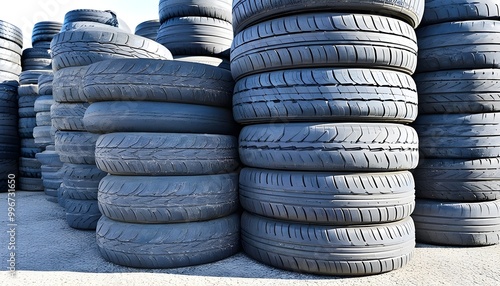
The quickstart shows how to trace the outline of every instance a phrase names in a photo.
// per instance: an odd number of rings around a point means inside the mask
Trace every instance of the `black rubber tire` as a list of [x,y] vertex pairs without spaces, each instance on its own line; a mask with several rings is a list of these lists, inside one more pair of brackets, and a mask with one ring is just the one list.
[[95,155],[97,168],[114,175],[174,176],[195,175],[206,175],[227,173],[235,171],[239,166],[237,150],[237,140],[234,136],[222,135],[196,134],[166,133],[113,133],[100,136],[96,144]]
[[416,72],[428,72],[444,70],[463,69],[500,68],[500,23],[495,20],[477,20],[471,21],[452,22],[433,25],[422,28],[417,31],[419,51],[418,56],[419,65]]
[[135,132],[189,133],[224,134],[233,134],[237,130],[230,110],[218,107],[177,103],[137,101],[110,101],[92,103],[87,109],[83,118],[83,122],[86,130],[93,133]]
[[220,57],[229,59],[230,55],[231,44],[233,39],[233,32],[231,23],[219,19],[203,17],[186,16],[186,17],[171,18],[162,24],[159,29],[156,41],[163,45],[171,51],[173,55],[210,56]]
[[[155,101],[185,103],[227,107],[231,106],[234,83],[230,71],[203,64],[145,59],[124,59],[99,62],[89,66],[82,79],[81,88],[85,96],[85,100],[90,102],[101,101]],[[70,98],[76,100],[82,98]]]
[[500,158],[489,158],[485,159],[468,160],[460,159],[426,159],[421,161],[417,169],[413,171],[416,183],[416,194],[418,198],[422,198],[453,201],[483,201],[496,200],[500,199]]
[[94,156],[95,145],[99,135],[86,132],[64,131],[58,131],[55,135],[55,144],[56,150],[59,154],[61,162],[67,163],[80,164],[95,164],[95,154]]
[[40,192],[44,191],[43,182],[41,178],[35,178],[21,177],[21,176],[17,178],[17,189],[15,190],[25,191]]
[[49,167],[56,167],[61,168],[63,164],[60,160],[59,156],[57,152],[52,150],[47,150],[48,148],[44,151],[36,154],[35,157],[42,165],[42,166]]
[[178,56],[174,56],[174,60],[178,61],[195,63],[199,63],[213,66],[221,68],[230,71],[230,61],[227,59],[205,56],[192,56],[176,55]]
[[285,124],[277,123],[246,126],[242,129],[239,139],[239,151],[241,160],[246,166],[267,169],[313,171],[397,171],[413,169],[418,165],[418,141],[417,132],[411,127],[399,124],[377,123],[289,123]]
[[314,224],[335,225],[350,225],[394,222],[408,217],[414,209],[415,191],[415,183],[410,172],[370,173],[298,172],[245,168],[240,172],[240,200],[244,210],[263,216],[276,219]]
[[36,121],[35,117],[30,117],[26,118],[19,118],[19,136],[22,138],[34,138],[33,135],[33,130],[36,126]]
[[173,59],[172,55],[168,49],[158,43],[142,37],[120,31],[87,29],[62,32],[55,36],[51,43],[53,71],[56,71],[63,68],[88,65],[102,60],[124,58],[149,58],[167,60]]
[[66,221],[70,227],[77,229],[84,230],[96,230],[97,223],[101,216],[98,206],[97,200],[75,200],[66,198],[65,201]]
[[50,49],[50,43],[54,36],[59,33],[62,27],[62,23],[53,21],[43,21],[35,24],[33,28],[31,39],[32,45],[34,47]]
[[480,246],[500,244],[500,200],[485,202],[448,202],[418,199],[416,202],[416,207],[412,216],[415,222],[416,232],[416,239],[421,242],[442,245],[467,246]]
[[87,101],[81,90],[81,82],[84,75],[88,67],[89,66],[83,66],[81,67],[75,67],[65,68],[54,72],[54,76],[52,85],[53,87],[53,97],[56,102],[65,103],[81,103]]
[[72,10],[66,13],[64,17],[64,24],[75,22],[81,22],[83,21],[94,22],[116,27],[118,27],[119,23],[117,15],[112,11],[108,10],[102,11],[104,10],[84,9],[75,9],[77,10]]
[[98,222],[96,233],[98,250],[104,259],[116,264],[130,267],[143,268],[169,268],[190,266],[218,261],[233,255],[239,251],[240,245],[239,238],[240,230],[239,215],[234,214],[229,216],[209,221],[167,224],[138,224],[118,222],[109,219],[104,216]]
[[279,268],[304,273],[309,273],[327,275],[347,275],[351,276],[383,273],[403,267],[410,261],[413,256],[415,245],[415,228],[411,217],[391,223],[355,226],[312,225],[276,220],[255,215],[245,212],[242,216],[241,226],[242,246],[247,255],[260,262]]
[[52,63],[50,51],[46,49],[40,48],[28,48],[23,50],[22,59],[22,71],[35,70],[52,70]]
[[500,157],[500,113],[496,112],[490,113],[464,114],[442,114],[420,115],[412,126],[418,131],[420,151],[424,158],[463,159],[472,159]]
[[238,210],[238,173],[201,176],[166,176],[162,177],[140,176],[107,176],[100,181],[98,199],[100,209],[103,215],[113,220],[134,223],[163,223],[186,222],[210,220],[226,216],[231,214]]
[[22,138],[20,141],[20,147],[21,145],[20,153],[21,157],[31,158],[35,158],[36,154],[44,151],[44,145],[36,143],[35,143],[33,138]]
[[22,49],[23,45],[23,39],[22,30],[18,27],[8,22],[0,20],[0,38],[13,42],[21,49]]
[[425,73],[421,73],[414,76],[418,88],[419,100],[419,114],[465,113],[477,113],[496,112],[500,111],[500,69],[479,69],[477,70],[451,70]]
[[26,118],[19,118],[18,120],[18,116],[15,115],[17,114],[7,113],[0,113],[0,126],[2,126],[5,132],[2,132],[2,134],[7,135],[12,135],[14,134],[9,134],[8,130],[12,131],[14,127],[15,127],[19,124],[20,129],[24,127],[22,124],[26,123]]
[[411,74],[415,71],[417,62],[417,50],[416,35],[414,29],[409,25],[399,20],[382,16],[345,13],[318,13],[314,14],[298,14],[275,19],[252,26],[237,34],[234,39],[231,52],[231,72],[236,80],[248,75],[270,71],[294,68],[317,67],[344,67],[383,68],[397,70]]
[[52,105],[50,114],[52,119],[52,124],[57,130],[70,131],[87,131],[84,125],[83,120],[84,115],[90,104],[86,103],[57,103]]
[[18,86],[18,93],[20,97],[25,96],[38,96],[38,85],[36,84],[23,84]]
[[30,178],[41,178],[41,163],[35,158],[26,158],[22,157],[20,158],[19,159],[19,172],[20,176]]
[[36,115],[36,125],[39,126],[51,126],[51,116],[50,112],[37,112]]
[[414,28],[418,26],[424,13],[424,8],[425,0],[418,0],[414,1],[410,0],[397,1],[373,0],[356,0],[342,1],[320,0],[311,1],[307,0],[273,0],[269,1],[255,0],[235,0],[233,3],[233,24],[236,34],[245,28],[263,21],[288,14],[303,13],[307,12],[344,11],[372,14],[380,14],[402,19],[409,23]]
[[134,34],[140,36],[147,38],[151,40],[156,41],[157,36],[159,28],[161,24],[160,24],[159,20],[150,20],[139,23],[136,27]]
[[160,22],[162,23],[172,18],[191,16],[209,17],[231,22],[232,20],[232,0],[213,0],[209,2],[202,0],[160,0],[159,5],[159,12]]
[[303,122],[312,121],[319,122],[358,121],[381,121],[405,123],[413,122],[417,116],[418,93],[415,83],[411,76],[404,73],[394,71],[370,69],[338,68],[312,68],[310,69],[297,69],[262,73],[243,78],[236,83],[233,100],[233,111],[235,120],[241,124],[281,122]]
[[40,76],[38,80],[38,93],[40,96],[45,95],[53,95],[52,82],[54,78],[53,72],[52,74],[48,74],[40,75]]
[[64,190],[62,194],[63,198],[78,200],[98,200],[98,189],[100,181],[108,174],[98,169],[95,165],[81,164],[71,164],[65,163],[61,169],[62,183],[60,187]]
[[422,25],[428,25],[447,22],[489,19],[496,20],[500,20],[500,7],[497,0],[492,0],[426,0],[425,6],[425,10],[422,21]]
[[51,131],[51,126],[38,126],[33,128],[33,134],[34,142],[41,145],[45,146],[49,144],[54,144],[54,142],[52,138],[50,133]]
[[49,75],[53,73],[51,70],[31,70],[27,71],[23,71],[19,76],[19,81],[21,85],[27,85],[32,84],[36,85],[38,84],[38,80],[41,75]]
[[36,98],[34,105],[34,111],[37,112],[50,112],[51,108],[52,105],[55,104],[55,101],[54,101],[52,96],[50,95],[41,95]]

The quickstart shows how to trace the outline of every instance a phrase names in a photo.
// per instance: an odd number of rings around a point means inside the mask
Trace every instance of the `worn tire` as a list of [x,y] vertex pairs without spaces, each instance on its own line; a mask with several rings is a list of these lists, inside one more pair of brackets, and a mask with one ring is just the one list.
[[95,165],[81,164],[71,164],[65,163],[61,169],[63,179],[60,187],[63,189],[63,198],[78,200],[98,200],[98,188],[100,181],[108,174],[98,169]]
[[409,216],[413,210],[415,197],[415,183],[410,172],[370,173],[299,172],[244,168],[240,174],[240,200],[244,209],[250,212],[270,218],[282,220],[308,223],[312,224],[345,225],[383,223],[401,220]]
[[104,216],[98,222],[96,233],[98,249],[103,258],[113,263],[124,266],[142,268],[167,268],[191,266],[213,262],[226,258],[237,253],[239,249],[239,215],[235,214],[229,216],[213,220],[197,222],[166,224],[141,224],[117,222],[109,219]]
[[87,109],[83,118],[83,122],[86,130],[93,133],[136,132],[191,133],[220,134],[233,134],[236,130],[231,111],[223,108],[199,105],[162,102],[130,101],[116,101],[112,102],[102,102],[92,103]]
[[156,41],[157,36],[159,28],[161,24],[160,24],[159,20],[150,20],[139,23],[136,27],[134,34],[140,36],[147,38],[151,40]]
[[238,209],[238,173],[198,176],[166,176],[162,177],[140,176],[107,176],[100,181],[98,199],[101,212],[108,218],[118,221],[134,223],[167,223],[201,221],[214,219],[230,215]]
[[68,131],[87,131],[84,125],[83,120],[85,112],[88,108],[90,104],[86,103],[55,103],[51,108],[50,114],[52,119],[52,124],[57,130]]
[[53,97],[56,102],[65,103],[80,103],[88,101],[81,90],[81,84],[82,78],[87,70],[88,66],[82,66],[80,67],[71,67],[62,69],[54,72],[54,76],[52,85],[53,87]]
[[322,122],[353,121],[382,121],[406,123],[412,122],[417,118],[418,102],[417,88],[411,76],[400,72],[374,69],[333,68],[312,68],[310,69],[297,69],[262,73],[243,78],[236,83],[234,92],[233,103],[234,119],[241,124],[246,124],[280,122],[305,122],[309,121]]
[[64,131],[58,131],[55,135],[55,144],[56,150],[59,154],[61,162],[67,163],[78,164],[95,164],[95,157],[94,153],[95,149],[95,145],[99,135],[86,132]]
[[99,209],[97,200],[81,200],[67,199],[66,197],[65,202],[66,221],[70,227],[77,229],[84,230],[96,230],[97,223],[101,216]]
[[232,46],[231,55],[231,71],[235,80],[253,74],[284,69],[314,67],[344,67],[383,68],[401,71],[411,74],[416,70],[418,48],[414,29],[409,25],[397,19],[382,16],[344,13],[318,13],[314,14],[301,14],[286,16],[263,22],[245,29],[235,36]]
[[213,0],[209,2],[202,0],[161,0],[159,3],[159,12],[160,22],[165,22],[170,19],[179,17],[192,16],[209,17],[223,20],[228,22],[232,21],[232,0]]
[[413,256],[415,245],[415,229],[411,217],[396,222],[381,224],[354,226],[313,225],[276,220],[247,213],[243,213],[241,222],[242,246],[247,255],[260,262],[279,268],[298,272],[328,275],[364,275],[388,272],[405,266]]
[[52,74],[48,74],[40,75],[39,79],[38,80],[38,94],[41,96],[48,95],[52,96],[53,92],[53,87],[52,83],[54,78],[53,72]]
[[490,113],[464,114],[440,114],[420,115],[413,125],[419,134],[420,144],[420,151],[424,158],[460,159],[468,159],[491,158],[500,157],[500,113],[496,112]]
[[92,102],[101,101],[152,101],[185,103],[226,107],[230,107],[234,86],[234,82],[229,71],[208,65],[195,63],[189,63],[178,61],[168,61],[145,59],[124,59],[99,62],[90,66],[82,77],[81,89],[84,94],[86,101]]
[[412,216],[415,222],[417,241],[433,244],[463,246],[480,246],[500,244],[500,200],[485,202],[448,202],[420,199],[416,201],[416,207]]
[[207,175],[234,172],[238,167],[237,141],[235,137],[226,135],[192,134],[170,133],[113,133],[100,136],[96,144],[95,156],[97,167],[106,172],[116,175],[144,175],[148,176],[179,175]]
[[273,169],[312,171],[396,171],[414,169],[418,163],[418,139],[416,131],[411,127],[399,124],[375,123],[293,123],[285,124],[277,123],[246,126],[242,129],[239,139],[239,151],[242,163],[250,167]]
[[50,112],[51,108],[52,105],[56,103],[55,102],[53,99],[52,95],[42,95],[37,97],[34,103],[34,111],[37,112]]
[[428,25],[446,22],[488,19],[497,20],[500,18],[500,7],[496,0],[479,0],[481,1],[473,0],[427,0],[425,4],[425,10],[422,21],[422,25]]
[[418,168],[413,171],[416,183],[416,193],[418,198],[422,198],[452,201],[487,201],[500,199],[500,158],[487,158],[485,159],[468,160],[460,159],[425,159],[419,164]]

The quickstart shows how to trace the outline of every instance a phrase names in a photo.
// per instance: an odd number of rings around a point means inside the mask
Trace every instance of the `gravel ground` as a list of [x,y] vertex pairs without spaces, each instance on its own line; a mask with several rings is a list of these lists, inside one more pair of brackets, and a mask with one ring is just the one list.
[[433,246],[418,243],[415,255],[410,264],[401,269],[380,275],[344,278],[308,275],[280,270],[260,264],[241,253],[216,263],[191,267],[162,270],[146,270],[123,267],[107,262],[101,258],[95,245],[95,233],[91,231],[81,231],[72,229],[67,226],[63,209],[57,204],[47,201],[45,194],[38,192],[16,192],[16,269],[15,276],[11,276],[8,270],[9,249],[7,193],[0,194],[0,248],[1,258],[0,285],[181,285],[197,286],[202,285],[250,285],[254,286],[269,285],[275,286],[314,285],[481,285],[500,285],[500,245],[478,248]]

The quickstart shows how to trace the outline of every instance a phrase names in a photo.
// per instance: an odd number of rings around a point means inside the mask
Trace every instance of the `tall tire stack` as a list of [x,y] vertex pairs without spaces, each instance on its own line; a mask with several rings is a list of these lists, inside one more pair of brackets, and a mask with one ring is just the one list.
[[5,192],[9,189],[7,183],[9,174],[17,176],[18,172],[19,145],[18,126],[18,97],[17,92],[19,76],[21,69],[21,59],[23,40],[21,29],[10,23],[0,20],[0,192]]
[[474,246],[492,245],[500,243],[500,135],[500,26],[498,0],[427,0],[422,25],[417,31],[420,53],[416,80],[419,92],[419,117],[414,125],[420,136],[421,163],[415,171],[417,203],[413,217],[417,231],[417,240],[427,243],[445,245]]
[[66,219],[69,226],[77,229],[94,230],[101,215],[97,202],[97,194],[99,182],[107,174],[98,169],[95,164],[95,145],[99,135],[88,132],[82,121],[89,104],[79,91],[79,83],[89,64],[109,59],[136,58],[172,59],[170,52],[163,46],[153,41],[131,34],[127,31],[120,28],[120,22],[114,12],[82,9],[66,12],[62,32],[55,36],[51,43],[54,75],[53,90],[53,96],[56,103],[51,108],[52,125],[58,130],[55,135],[55,149],[64,165],[62,183],[58,193],[60,204],[64,206],[66,211]]
[[97,167],[110,174],[101,180],[98,195],[99,207],[103,215],[98,224],[96,233],[98,249],[106,260],[124,266],[144,268],[167,268],[188,266],[212,262],[231,256],[239,250],[238,177],[237,170],[239,166],[235,125],[230,108],[234,84],[230,71],[209,65],[170,60],[134,59],[102,61],[89,66],[82,80],[82,92],[91,103],[85,114],[83,121],[88,131],[101,134],[97,141],[95,154]]
[[175,59],[184,61],[201,63],[213,65],[223,68],[229,69],[229,61],[231,44],[233,39],[232,19],[231,10],[232,0],[216,0],[212,1],[194,0],[160,0],[159,5],[159,20],[161,25],[158,31],[156,41],[162,44],[171,51]]
[[415,245],[415,229],[410,215],[414,209],[415,193],[413,176],[409,171],[418,165],[418,140],[416,131],[407,125],[415,120],[418,108],[416,86],[411,76],[416,69],[417,51],[415,28],[422,18],[424,1],[308,1],[302,0],[271,1],[239,0],[233,4],[233,25],[236,33],[231,52],[231,72],[236,81],[233,100],[233,110],[236,121],[244,125],[239,138],[240,161],[245,165],[240,174],[240,200],[245,211],[242,217],[242,247],[251,258],[272,266],[293,271],[327,275],[366,275],[387,272],[405,266],[411,259]]

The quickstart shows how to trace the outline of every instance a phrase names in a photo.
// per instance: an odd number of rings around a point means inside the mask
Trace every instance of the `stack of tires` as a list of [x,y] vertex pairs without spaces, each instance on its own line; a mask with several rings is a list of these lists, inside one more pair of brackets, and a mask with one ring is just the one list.
[[82,91],[91,103],[85,114],[84,123],[88,131],[102,134],[96,144],[96,163],[100,169],[110,174],[101,180],[98,196],[99,206],[103,215],[97,226],[97,242],[100,253],[107,260],[120,265],[144,268],[165,268],[189,266],[216,261],[235,254],[239,250],[238,177],[237,170],[239,166],[235,125],[230,108],[234,83],[229,71],[209,65],[171,60],[126,59],[100,62],[89,66],[82,82]]
[[231,53],[231,71],[236,82],[233,103],[233,110],[236,121],[244,125],[239,138],[240,159],[247,167],[242,169],[240,177],[240,200],[245,212],[242,216],[242,242],[244,251],[256,260],[282,269],[328,275],[366,275],[390,271],[406,265],[412,256],[415,245],[415,228],[410,216],[414,207],[414,181],[410,171],[418,165],[418,140],[416,131],[408,125],[417,117],[417,92],[411,74],[416,70],[417,46],[414,28],[419,24],[423,11],[424,1],[307,1],[295,0],[275,1],[237,0],[233,7],[233,25],[236,33]]
[[9,189],[7,183],[10,174],[14,175],[18,174],[19,143],[18,128],[18,96],[17,94],[19,75],[21,71],[21,58],[23,42],[22,32],[18,27],[7,22],[0,20],[0,192],[4,192]]
[[64,173],[61,186],[58,192],[62,204],[65,208],[67,221],[70,226],[77,229],[95,229],[97,222],[101,215],[97,202],[97,193],[99,181],[107,174],[95,167],[95,144],[99,135],[87,131],[82,121],[85,112],[89,105],[86,100],[79,92],[79,83],[88,65],[102,60],[117,58],[140,58],[171,59],[171,55],[167,49],[161,45],[147,39],[130,34],[126,31],[118,28],[120,22],[113,12],[81,9],[71,11],[66,14],[62,32],[55,36],[51,43],[54,75],[53,95],[56,102],[51,109],[52,124],[58,130],[55,135],[55,148],[64,164]]
[[137,25],[135,29],[135,35],[141,36],[149,39],[155,41],[157,37],[159,28],[160,28],[160,24],[159,20],[155,19],[157,20],[151,20],[145,21]]
[[414,125],[420,136],[421,163],[415,171],[417,203],[413,216],[417,231],[417,240],[434,244],[473,246],[500,244],[500,72],[500,9],[496,0],[427,0],[422,26],[417,32],[420,52],[416,80],[419,92],[419,117]]
[[230,49],[233,38],[232,19],[231,10],[232,0],[216,0],[212,1],[196,0],[160,0],[159,7],[159,18],[161,25],[157,34],[157,42],[161,43],[171,51],[175,59],[192,62],[204,63],[218,66],[229,69],[229,65],[228,60],[230,56]]

